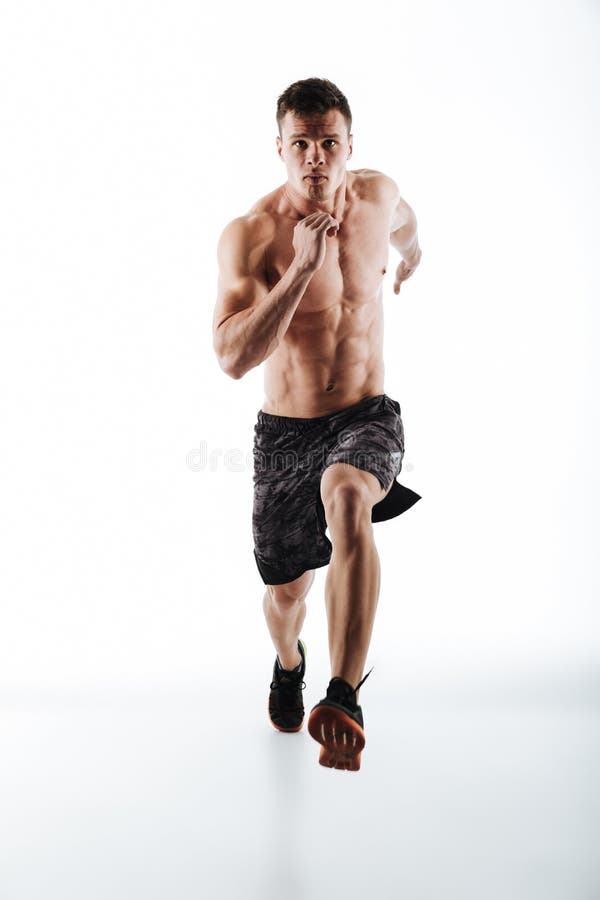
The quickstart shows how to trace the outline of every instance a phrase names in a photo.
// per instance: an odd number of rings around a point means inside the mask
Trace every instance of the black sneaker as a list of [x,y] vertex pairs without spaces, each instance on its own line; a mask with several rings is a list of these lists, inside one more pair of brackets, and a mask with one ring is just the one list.
[[276,730],[287,732],[298,732],[302,727],[304,716],[304,709],[302,691],[307,685],[303,680],[306,666],[306,646],[302,640],[298,640],[298,647],[302,660],[299,668],[289,671],[281,668],[277,656],[273,670],[273,679],[270,685],[270,692],[268,704],[269,717]]
[[342,678],[336,676],[330,680],[326,697],[312,708],[308,721],[308,730],[311,736],[322,745],[319,758],[320,765],[343,770],[356,771],[360,769],[361,752],[365,745],[364,724],[362,710],[356,699],[356,693],[373,669],[371,669],[355,688]]

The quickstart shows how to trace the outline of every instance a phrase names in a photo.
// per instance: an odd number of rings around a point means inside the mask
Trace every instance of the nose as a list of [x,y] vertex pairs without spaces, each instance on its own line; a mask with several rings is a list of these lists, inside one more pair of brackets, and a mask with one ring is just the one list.
[[313,144],[308,151],[307,161],[309,165],[322,165],[325,160],[325,156],[323,148],[318,144]]

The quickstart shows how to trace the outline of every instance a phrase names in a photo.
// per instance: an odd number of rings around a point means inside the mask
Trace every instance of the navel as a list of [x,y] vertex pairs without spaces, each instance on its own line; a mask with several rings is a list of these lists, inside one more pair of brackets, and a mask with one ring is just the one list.
[[329,383],[326,388],[327,391],[330,391],[334,389],[335,383]]

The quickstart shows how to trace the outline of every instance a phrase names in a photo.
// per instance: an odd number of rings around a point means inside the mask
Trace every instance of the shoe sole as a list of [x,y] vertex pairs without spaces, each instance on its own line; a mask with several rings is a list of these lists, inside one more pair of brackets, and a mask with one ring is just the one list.
[[361,754],[366,742],[364,731],[356,721],[339,709],[325,705],[318,705],[312,710],[308,720],[308,730],[310,735],[322,745],[319,757],[319,764],[326,767],[350,771],[359,771],[361,762]]
[[[304,723],[304,715],[298,726],[292,727],[283,727],[276,724],[271,717],[269,705],[269,700],[267,700],[267,711],[269,720],[275,729],[281,732],[288,733],[296,733],[303,729],[302,728]],[[305,664],[306,666],[307,649],[303,640],[299,639],[303,649]]]

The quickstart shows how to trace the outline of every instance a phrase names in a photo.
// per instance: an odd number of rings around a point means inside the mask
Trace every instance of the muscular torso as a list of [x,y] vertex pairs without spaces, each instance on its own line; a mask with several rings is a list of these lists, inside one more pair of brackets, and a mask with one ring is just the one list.
[[[346,200],[340,227],[336,235],[326,239],[326,255],[322,267],[314,273],[296,310],[282,342],[265,361],[263,411],[274,414],[298,417],[314,417],[334,412],[384,391],[382,284],[388,262],[392,199],[375,175],[363,170],[347,173]],[[293,231],[302,214],[295,214],[279,188],[257,204],[252,213],[264,212],[273,219],[275,226],[265,247],[266,276],[269,290],[277,283],[293,260]]]

